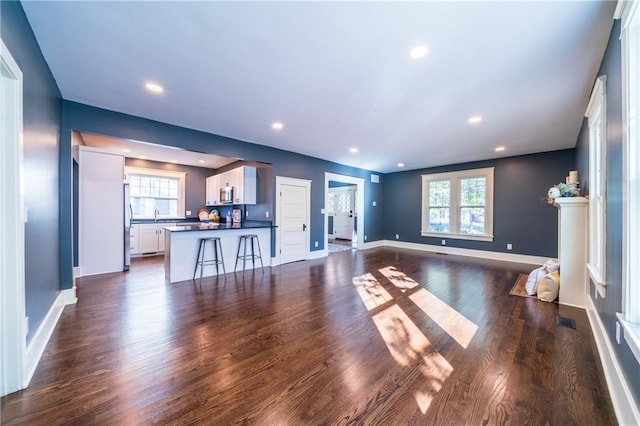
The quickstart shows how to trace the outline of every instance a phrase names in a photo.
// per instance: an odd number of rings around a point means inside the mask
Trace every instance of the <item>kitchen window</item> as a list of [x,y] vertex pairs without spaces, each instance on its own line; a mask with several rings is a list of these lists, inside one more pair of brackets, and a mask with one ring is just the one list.
[[470,170],[426,175],[422,175],[422,236],[439,237],[485,241],[493,241],[493,182],[494,168],[483,168]]
[[141,168],[127,167],[126,171],[130,190],[130,202],[133,219],[165,219],[184,218],[185,206],[185,173],[179,172]]

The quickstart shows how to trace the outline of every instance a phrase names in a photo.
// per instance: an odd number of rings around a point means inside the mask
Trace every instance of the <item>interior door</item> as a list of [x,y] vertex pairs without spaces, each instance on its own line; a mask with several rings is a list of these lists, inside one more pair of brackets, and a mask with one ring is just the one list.
[[279,199],[278,218],[277,224],[278,228],[280,257],[280,263],[287,263],[306,259],[309,242],[309,186],[310,182],[304,181],[309,183],[300,185],[289,183],[278,183],[277,190]]
[[339,188],[334,191],[333,201],[334,199],[334,238],[350,240],[353,239],[355,198],[354,189],[345,189]]

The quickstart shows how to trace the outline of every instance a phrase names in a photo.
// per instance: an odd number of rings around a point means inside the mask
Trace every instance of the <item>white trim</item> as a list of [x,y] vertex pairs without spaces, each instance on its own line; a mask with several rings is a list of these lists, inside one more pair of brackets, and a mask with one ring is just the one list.
[[379,241],[368,242],[364,243],[362,249],[366,250],[367,249],[371,249],[375,248],[384,247],[385,245],[385,240],[377,240]]
[[[606,298],[606,243],[607,239],[606,226],[607,213],[606,209],[607,141],[607,106],[606,87],[607,75],[602,75],[596,79],[585,115],[587,119],[589,138],[589,180],[590,184],[588,224],[588,253],[587,262],[589,273],[594,279],[598,293],[602,298]],[[596,137],[599,130],[600,138]]]
[[305,239],[305,255],[304,260],[309,259],[310,253],[310,243],[311,225],[310,221],[311,209],[311,180],[302,179],[279,176],[275,176],[276,188],[276,201],[275,205],[276,223],[276,230],[275,234],[276,242],[275,246],[276,252],[276,260],[275,265],[279,265],[282,264],[280,250],[281,252],[281,239],[280,232],[282,228],[280,224],[281,219],[281,198],[277,195],[282,185],[301,186],[306,188],[308,197],[307,203],[306,222],[308,231],[306,232]]
[[640,413],[634,401],[633,395],[623,373],[614,350],[608,337],[606,331],[591,297],[587,297],[586,305],[586,312],[589,319],[603,369],[609,392],[614,408],[618,423],[621,425],[640,425]]
[[328,256],[328,249],[325,249],[321,250],[311,251],[308,256],[308,259],[311,260],[323,258]]
[[0,40],[0,114],[4,118],[0,131],[0,167],[2,175],[0,184],[0,250],[0,397],[24,388],[26,343],[25,272],[24,236],[26,213],[23,184],[24,180],[23,149],[23,75],[4,42]]
[[639,364],[640,364],[640,338],[637,336],[640,336],[640,325],[633,324],[625,320],[623,313],[616,313],[616,316],[622,327],[624,332],[624,338]]
[[384,246],[417,250],[431,252],[463,256],[493,260],[528,264],[541,266],[550,258],[536,256],[478,250],[425,244],[405,242],[392,240],[383,240]]
[[26,350],[26,372],[24,384],[25,389],[29,385],[48,342],[57,324],[59,318],[65,306],[64,301],[65,296],[60,292],[33,336]]
[[62,289],[61,293],[63,297],[63,302],[65,306],[67,305],[76,304],[77,302],[77,296],[76,294],[77,288],[74,281],[74,285],[72,288],[63,290]]
[[[365,223],[365,208],[364,204],[365,194],[365,179],[361,178],[327,172],[325,172],[324,211],[325,211],[328,203],[329,181],[334,181],[354,184],[357,186],[356,193],[356,210],[357,214],[356,219],[357,223],[356,244],[356,249],[361,249],[364,247]],[[327,250],[328,244],[328,215],[324,213],[324,244],[325,250]]]

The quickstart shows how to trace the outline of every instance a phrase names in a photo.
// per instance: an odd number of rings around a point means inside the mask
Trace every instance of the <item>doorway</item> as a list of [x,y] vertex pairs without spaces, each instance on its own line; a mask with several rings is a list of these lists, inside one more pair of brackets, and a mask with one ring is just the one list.
[[0,165],[2,172],[2,178],[0,184],[0,203],[3,207],[0,211],[0,262],[3,266],[0,270],[0,328],[2,335],[0,343],[0,397],[24,388],[28,382],[26,368],[26,334],[27,328],[25,322],[26,311],[25,302],[25,209],[22,178],[24,173],[22,137],[23,129],[23,74],[2,40],[0,40],[0,106],[2,121],[0,128]]
[[339,251],[363,248],[364,236],[364,179],[330,173],[325,173],[325,244],[328,254]]

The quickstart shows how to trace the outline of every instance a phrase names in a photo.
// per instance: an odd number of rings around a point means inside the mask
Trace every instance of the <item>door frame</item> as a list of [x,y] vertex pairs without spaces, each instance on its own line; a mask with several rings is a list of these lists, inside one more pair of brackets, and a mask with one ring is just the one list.
[[334,181],[352,184],[356,184],[356,204],[357,218],[356,248],[359,250],[364,248],[364,231],[365,227],[364,210],[365,188],[365,179],[361,178],[327,172],[325,172],[325,182],[324,213],[324,243],[325,251],[328,255],[328,216],[326,213],[326,206],[328,205],[329,183],[330,181]]
[[2,333],[0,354],[2,361],[0,365],[0,397],[26,387],[26,334],[25,279],[25,231],[26,211],[23,187],[24,166],[23,141],[23,74],[2,40],[0,38],[0,89],[2,95],[0,107],[4,121],[0,135],[0,163],[2,170],[2,182],[0,182],[0,199],[3,207],[0,211],[0,265],[0,329]]
[[281,247],[281,232],[282,228],[281,223],[281,197],[278,195],[282,188],[282,185],[297,186],[305,187],[308,196],[307,201],[305,222],[307,223],[307,231],[305,237],[305,260],[310,259],[310,246],[311,224],[310,220],[311,202],[311,180],[302,179],[279,176],[275,176],[276,185],[275,186],[276,201],[275,205],[276,221],[275,225],[276,227],[275,260],[274,265],[281,265],[281,257],[280,253]]

